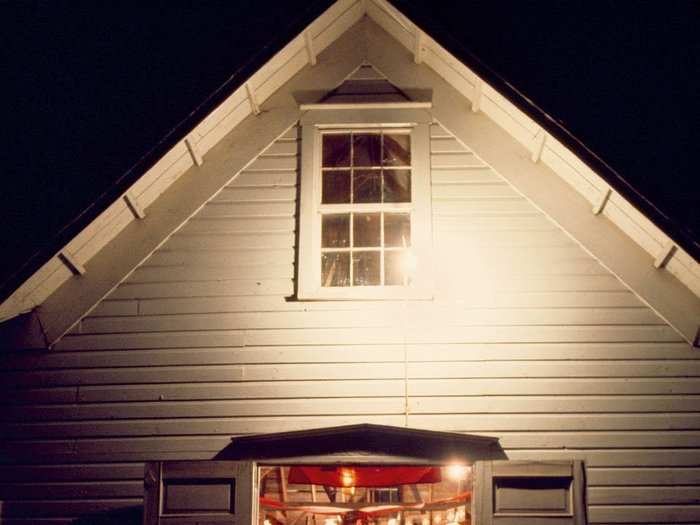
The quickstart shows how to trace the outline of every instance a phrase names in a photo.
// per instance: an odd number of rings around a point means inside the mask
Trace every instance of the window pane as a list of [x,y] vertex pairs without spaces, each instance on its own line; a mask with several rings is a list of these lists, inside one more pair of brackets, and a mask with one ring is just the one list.
[[350,166],[350,134],[323,134],[323,141],[322,154],[323,160],[322,167],[341,167]]
[[353,246],[358,247],[378,247],[380,244],[380,213],[358,213],[354,214],[353,227],[354,231],[353,240]]
[[404,253],[403,251],[387,251],[385,254],[385,264],[384,268],[385,272],[385,285],[404,285],[404,273],[405,271],[403,267]]
[[322,286],[327,287],[338,287],[349,286],[349,268],[350,254],[347,252],[331,252],[322,254]]
[[410,149],[410,134],[384,134],[383,166],[409,166],[411,162]]
[[322,177],[322,203],[327,204],[350,203],[350,172],[343,170],[341,171],[324,171]]
[[353,286],[371,286],[380,284],[380,253],[376,251],[372,252],[353,252]]
[[377,203],[381,202],[381,172],[378,170],[374,171],[360,170],[355,170],[353,176],[354,176],[353,185],[353,202],[358,203]]
[[410,170],[384,170],[384,202],[411,202],[411,175]]
[[373,166],[380,166],[381,158],[381,134],[357,134],[353,136],[353,166],[362,166],[366,167]]
[[322,248],[345,247],[349,247],[349,226],[350,214],[327,214],[322,217]]
[[410,215],[406,213],[386,213],[384,217],[384,245],[388,247],[409,247],[411,235],[410,226]]

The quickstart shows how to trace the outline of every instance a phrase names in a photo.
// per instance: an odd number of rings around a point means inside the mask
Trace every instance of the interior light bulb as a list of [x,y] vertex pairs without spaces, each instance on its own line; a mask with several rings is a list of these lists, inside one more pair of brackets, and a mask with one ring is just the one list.
[[341,469],[340,476],[340,481],[344,487],[352,487],[355,483],[355,479],[354,472],[350,469]]
[[469,466],[457,464],[452,464],[447,467],[447,475],[449,479],[456,481],[463,480],[467,478],[470,468]]

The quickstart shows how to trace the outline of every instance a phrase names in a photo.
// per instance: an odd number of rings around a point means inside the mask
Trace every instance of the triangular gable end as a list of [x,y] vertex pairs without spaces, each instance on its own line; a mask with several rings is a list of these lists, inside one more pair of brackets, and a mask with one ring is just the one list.
[[[36,303],[42,304],[33,314],[39,321],[46,344],[51,346],[230,180],[299,118],[299,102],[316,102],[318,93],[330,93],[329,98],[355,96],[336,87],[363,64],[371,63],[400,90],[394,92],[383,79],[350,78],[354,82],[384,88],[386,97],[401,99],[409,89],[433,89],[434,117],[452,131],[462,144],[468,144],[519,192],[548,215],[690,342],[695,336],[700,310],[698,264],[681,250],[648,240],[650,225],[620,197],[610,193],[609,188],[565,148],[461,64],[448,68],[447,52],[384,0],[338,2],[323,15],[325,27],[318,22],[290,45],[295,51],[279,69],[296,75],[282,83],[248,82],[232,96],[240,97],[239,107],[245,107],[238,117],[225,116],[218,109],[182,142],[183,157],[191,167],[169,176],[176,181],[159,195],[151,194],[145,217],[139,221],[124,221],[111,228],[118,233],[111,243],[102,236],[103,248],[92,246],[82,258],[67,249],[56,257],[64,272],[44,268],[36,274],[45,278],[25,296],[35,296],[29,303],[11,298],[8,317]],[[128,194],[122,203],[135,216],[143,215],[143,205]],[[667,273],[656,268],[647,252],[656,252],[656,267],[671,270],[686,286]],[[596,216],[600,211],[634,237],[636,244],[611,222]],[[204,133],[218,122],[225,126],[215,134]],[[370,19],[346,31],[366,13]],[[236,122],[225,135],[226,119]],[[581,184],[595,187],[593,194]],[[598,204],[592,214],[590,200]],[[638,218],[642,227],[633,225]],[[655,240],[660,232],[652,231]]]
[[[295,233],[299,169],[299,126],[292,126],[192,217],[55,346],[62,351],[158,348],[202,348],[188,360],[229,363],[229,348],[322,345],[335,345],[358,337],[367,344],[513,343],[594,343],[662,345],[666,350],[684,346],[678,334],[537,208],[520,195],[487,164],[438,123],[431,126],[432,205],[434,225],[435,293],[442,301],[408,302],[405,314],[416,321],[397,335],[396,302],[344,303],[341,322],[337,306],[286,300],[294,295]],[[353,325],[352,329],[333,328]]]

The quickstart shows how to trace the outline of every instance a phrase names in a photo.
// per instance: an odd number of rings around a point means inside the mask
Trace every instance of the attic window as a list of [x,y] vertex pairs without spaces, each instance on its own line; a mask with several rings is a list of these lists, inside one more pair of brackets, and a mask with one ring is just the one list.
[[430,231],[428,152],[428,113],[412,109],[328,111],[310,111],[302,122],[302,166],[300,226],[299,277],[298,297],[302,299],[367,298],[376,299],[408,297],[415,298],[429,297]]
[[329,131],[322,133],[321,202],[319,208],[321,216],[321,287],[387,286],[406,285],[410,283],[411,233],[411,170],[410,129],[398,130]]

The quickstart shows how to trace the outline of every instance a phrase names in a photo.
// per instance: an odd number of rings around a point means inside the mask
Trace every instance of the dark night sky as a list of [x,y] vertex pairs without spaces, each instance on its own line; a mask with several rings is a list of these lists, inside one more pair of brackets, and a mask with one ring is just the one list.
[[[0,284],[80,213],[245,64],[262,58],[294,28],[299,29],[317,8],[330,2],[253,0],[225,2],[169,2],[142,4],[91,2],[0,2],[0,58],[2,103],[2,175],[0,235],[4,248],[0,264]],[[451,37],[445,46],[457,54],[471,52],[576,135],[675,222],[697,240],[700,235],[700,174],[696,159],[700,140],[698,82],[700,75],[700,5],[697,1],[649,2],[642,1],[528,2],[479,0],[466,2],[396,0],[396,4],[426,16],[425,28],[437,27]]]

